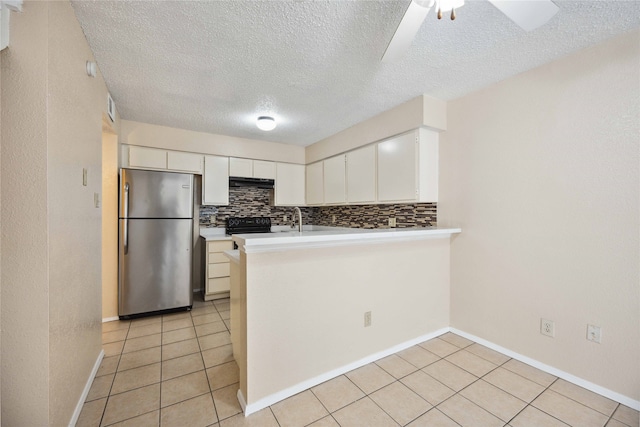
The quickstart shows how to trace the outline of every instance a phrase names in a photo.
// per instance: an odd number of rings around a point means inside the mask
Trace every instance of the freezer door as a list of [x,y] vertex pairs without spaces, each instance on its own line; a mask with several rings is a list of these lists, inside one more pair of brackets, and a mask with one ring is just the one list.
[[192,233],[193,219],[119,219],[120,244],[119,253],[119,316],[125,316],[192,305]]
[[190,174],[128,169],[122,169],[120,181],[120,205],[119,218],[193,218],[193,194],[194,176]]

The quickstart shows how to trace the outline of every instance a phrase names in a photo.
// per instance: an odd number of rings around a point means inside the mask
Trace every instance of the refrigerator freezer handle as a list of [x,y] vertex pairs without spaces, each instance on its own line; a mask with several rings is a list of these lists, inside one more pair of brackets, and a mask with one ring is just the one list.
[[124,198],[123,203],[124,201],[123,212],[124,216],[123,229],[123,236],[124,254],[127,255],[128,253],[128,225],[129,191],[129,183],[125,183],[124,188]]

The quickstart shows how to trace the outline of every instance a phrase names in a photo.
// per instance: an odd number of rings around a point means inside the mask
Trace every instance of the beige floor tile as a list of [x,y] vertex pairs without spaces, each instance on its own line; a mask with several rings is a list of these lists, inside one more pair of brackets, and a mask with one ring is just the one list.
[[145,349],[153,347],[161,346],[161,334],[153,334],[155,335],[150,335],[136,338],[128,339],[125,344],[123,349],[123,353],[128,353]]
[[112,356],[108,357],[104,357],[98,370],[96,374],[96,377],[114,373],[116,372],[119,360],[120,360],[120,356]]
[[545,387],[548,387],[558,378],[554,376],[517,360],[512,359],[502,365],[502,367],[522,376]]
[[593,409],[606,415],[611,416],[619,404],[607,398],[576,385],[568,382],[562,379],[559,379],[551,385],[550,389],[581,403],[588,407]]
[[314,394],[327,409],[331,413],[365,396],[363,392],[352,382],[346,377],[346,376],[342,375],[337,377],[316,386],[311,389]]
[[160,362],[161,358],[161,347],[154,347],[146,349],[124,354],[121,357],[118,367],[118,371],[122,371],[156,363]]
[[417,345],[416,345],[395,354],[407,361],[418,368],[423,368],[437,361],[441,358],[433,353],[432,353]]
[[504,427],[503,421],[463,397],[459,395],[455,395],[438,406],[439,410],[463,427]]
[[474,342],[470,340],[459,335],[455,334],[451,332],[449,332],[437,337],[443,340],[460,348],[465,348],[473,344]]
[[206,375],[208,378],[210,389],[213,391],[233,384],[239,382],[239,371],[236,362],[230,362],[220,365],[215,366],[206,370]]
[[483,377],[484,380],[503,390],[528,403],[529,403],[544,391],[544,387],[513,372],[500,367]]
[[223,299],[215,300],[213,302],[218,311],[228,311],[230,308],[230,302],[228,298],[227,299]]
[[162,326],[162,332],[169,332],[175,330],[193,327],[193,323],[191,317],[187,317],[179,319],[168,321],[163,321]]
[[341,427],[361,427],[365,426],[372,427],[397,427],[397,423],[387,414],[374,403],[369,397],[365,397],[332,414]]
[[438,409],[434,408],[411,423],[406,427],[459,427],[459,425],[441,412]]
[[628,425],[614,419],[611,419],[606,425],[605,427],[636,427],[634,426],[628,426]]
[[219,310],[219,314],[222,319],[225,320],[229,320],[230,318],[230,311],[223,311]]
[[301,427],[323,418],[329,414],[324,407],[311,391],[308,390],[290,397],[271,406],[271,408],[278,422],[281,427]]
[[222,346],[213,348],[208,350],[202,351],[202,357],[204,361],[205,367],[207,368],[233,361],[234,360],[233,355],[232,344]]
[[431,409],[432,405],[430,404],[400,382],[395,382],[369,395],[372,400],[397,422],[401,425],[405,425]]
[[152,324],[161,323],[162,321],[162,317],[160,316],[154,316],[150,317],[147,317],[135,319],[131,320],[131,322],[130,326],[133,327],[137,327],[144,326]]
[[156,410],[139,416],[125,420],[119,423],[113,424],[108,427],[156,427],[160,425],[159,415],[161,411]]
[[[209,307],[209,306],[213,307],[213,305],[211,301],[204,301],[202,298],[202,294],[199,292],[194,292],[193,299],[193,304],[192,306],[195,311],[196,308]],[[190,312],[193,313],[193,310]]]
[[102,333],[102,344],[106,344],[119,341],[124,341],[127,337],[128,329],[119,329],[121,330],[116,330]]
[[200,371],[162,382],[162,391],[161,406],[162,408],[205,394],[209,394],[209,386],[205,371]]
[[428,374],[442,383],[455,391],[459,391],[478,379],[475,376],[455,365],[443,359],[422,369],[422,371]]
[[426,350],[431,352],[435,354],[440,357],[445,357],[455,352],[461,350],[456,346],[438,338],[435,338],[428,341],[418,344],[420,346]]
[[200,348],[197,339],[193,338],[188,340],[180,341],[162,346],[162,361],[168,360],[186,355],[200,352]]
[[446,360],[452,363],[478,377],[482,377],[491,371],[497,368],[498,366],[476,355],[465,350],[462,350],[447,357]]
[[633,409],[627,406],[621,404],[615,411],[613,415],[613,418],[626,424],[630,426],[635,427],[636,425],[640,427],[640,418],[639,411]]
[[159,383],[161,379],[161,367],[159,362],[155,364],[147,365],[140,367],[123,371],[119,371],[116,375],[111,391],[111,395],[122,393],[130,390],[157,383]]
[[212,348],[219,347],[225,345],[231,344],[230,333],[225,330],[225,332],[222,332],[204,336],[198,337],[199,342],[201,350],[207,350]]
[[553,417],[531,406],[528,406],[521,412],[510,422],[510,426],[515,427],[568,427],[568,425]]
[[206,313],[192,317],[193,325],[197,326],[209,323],[218,322],[222,322],[222,319],[216,310],[214,308],[214,312]]
[[114,321],[106,322],[102,323],[102,333],[107,332],[124,329],[128,329],[130,324],[130,321],[121,321],[118,320]]
[[237,392],[240,384],[236,383],[235,384],[215,390],[212,394],[215,407],[218,417],[221,420],[226,419],[243,411],[237,399]]
[[161,323],[154,323],[154,324],[132,327],[129,329],[129,333],[127,338],[135,338],[154,334],[158,334],[162,332],[162,327]]
[[523,409],[527,406],[527,403],[482,380],[477,381],[461,391],[460,394],[477,405],[506,422],[510,420]]
[[109,395],[113,382],[115,375],[113,374],[110,374],[98,377],[95,377],[85,400],[86,401],[90,401],[106,397]]
[[422,371],[418,371],[402,379],[401,382],[404,384],[432,405],[436,406],[456,393],[456,392]]
[[121,354],[125,343],[124,341],[118,341],[120,342],[116,342],[102,345],[102,348],[104,352],[104,356],[107,357],[113,356]]
[[203,315],[210,314],[217,314],[218,312],[216,308],[211,304],[208,305],[200,306],[196,308],[196,307],[191,311],[191,315],[193,320],[195,325],[195,318]]
[[78,427],[95,427],[100,425],[101,420],[107,400],[107,397],[87,402],[83,405],[82,409],[75,426]]
[[212,398],[210,394],[208,393],[161,409],[161,423],[162,427],[181,427],[185,426],[194,427],[205,427],[215,423],[218,421]]
[[360,388],[365,394],[369,394],[395,381],[393,377],[374,363],[371,363],[366,365],[345,374],[348,378]]
[[393,354],[391,355],[376,361],[375,363],[387,372],[397,379],[399,379],[405,376],[418,370],[415,366],[411,364],[397,355]]
[[163,381],[180,376],[199,371],[204,370],[204,366],[201,354],[197,353],[192,354],[172,359],[162,362],[162,379]]
[[309,425],[309,427],[340,427],[339,425],[331,415],[329,415]]
[[511,358],[503,354],[493,350],[485,346],[475,343],[465,348],[465,350],[478,356],[498,366],[504,364]]
[[160,399],[160,383],[148,386],[109,397],[103,418],[102,425],[108,425],[141,415],[159,409]]
[[224,322],[221,319],[220,321],[209,323],[202,324],[195,326],[196,335],[200,337],[217,333],[223,332],[228,333],[227,328]]
[[185,328],[162,333],[162,345],[165,345],[194,338],[196,338],[195,330],[193,327]]
[[608,417],[575,401],[564,396],[552,390],[548,389],[535,400],[531,404],[531,405],[564,422],[570,425],[584,427],[601,427],[607,422]]
[[191,315],[190,311],[181,311],[179,312],[171,313],[163,315],[162,316],[162,321],[163,325],[165,323],[183,319],[190,319]]
[[231,324],[230,319],[225,319],[224,322],[225,326],[226,326],[228,331],[231,331]]
[[242,414],[236,415],[220,422],[220,427],[279,427],[278,423],[270,408],[266,408],[246,417]]

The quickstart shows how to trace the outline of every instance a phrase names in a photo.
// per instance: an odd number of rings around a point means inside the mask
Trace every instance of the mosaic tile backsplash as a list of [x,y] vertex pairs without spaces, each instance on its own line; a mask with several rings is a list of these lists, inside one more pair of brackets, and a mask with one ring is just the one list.
[[[417,203],[415,204],[357,205],[310,207],[301,207],[304,225],[312,224],[316,225],[359,228],[388,228],[388,217],[396,217],[396,228],[422,227],[431,225],[435,226],[437,221],[437,203]],[[216,207],[203,205],[200,209],[200,225],[206,227],[224,227],[226,218],[234,216],[244,217],[257,216],[270,217],[274,226],[290,225],[294,211],[292,207],[270,206],[270,190],[251,187],[241,187],[239,188],[230,188],[229,205]],[[282,221],[286,214],[288,221]]]

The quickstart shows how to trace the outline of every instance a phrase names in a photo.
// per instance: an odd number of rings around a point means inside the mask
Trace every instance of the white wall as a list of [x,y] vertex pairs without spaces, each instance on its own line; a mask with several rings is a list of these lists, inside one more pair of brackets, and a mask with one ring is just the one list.
[[[453,239],[451,260],[451,326],[482,338],[633,399],[640,401],[640,318],[639,235],[640,33],[636,31],[515,77],[448,104],[448,131],[440,135],[441,172],[438,223],[459,225],[464,231]],[[585,340],[588,322],[602,327],[602,344],[595,344]],[[540,335],[540,317],[555,320],[556,338]]]

